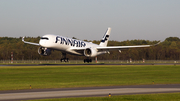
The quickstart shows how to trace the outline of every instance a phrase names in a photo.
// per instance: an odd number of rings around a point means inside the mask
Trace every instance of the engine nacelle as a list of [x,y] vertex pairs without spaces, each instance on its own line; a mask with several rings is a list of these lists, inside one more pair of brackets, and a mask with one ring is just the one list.
[[84,55],[87,57],[93,57],[97,56],[97,50],[92,48],[88,48],[84,50]]
[[38,52],[40,55],[47,56],[51,54],[51,49],[46,48],[42,47],[41,46],[38,50]]

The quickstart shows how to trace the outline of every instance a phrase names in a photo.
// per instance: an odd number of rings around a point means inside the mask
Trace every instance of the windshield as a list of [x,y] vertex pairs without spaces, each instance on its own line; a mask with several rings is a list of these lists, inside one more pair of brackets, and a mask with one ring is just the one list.
[[49,38],[45,37],[41,37],[41,39],[49,40]]

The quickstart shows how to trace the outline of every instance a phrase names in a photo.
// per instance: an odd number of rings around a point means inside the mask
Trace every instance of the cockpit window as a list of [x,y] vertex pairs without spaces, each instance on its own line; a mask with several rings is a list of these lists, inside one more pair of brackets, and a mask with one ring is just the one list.
[[45,37],[41,37],[41,39],[49,40],[49,38]]

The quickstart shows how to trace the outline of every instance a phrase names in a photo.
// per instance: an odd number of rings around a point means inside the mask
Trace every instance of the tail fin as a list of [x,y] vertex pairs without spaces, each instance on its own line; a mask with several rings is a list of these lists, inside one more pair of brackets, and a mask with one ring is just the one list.
[[111,30],[111,28],[108,28],[106,32],[103,37],[103,38],[100,43],[99,45],[104,47],[107,46],[110,34]]

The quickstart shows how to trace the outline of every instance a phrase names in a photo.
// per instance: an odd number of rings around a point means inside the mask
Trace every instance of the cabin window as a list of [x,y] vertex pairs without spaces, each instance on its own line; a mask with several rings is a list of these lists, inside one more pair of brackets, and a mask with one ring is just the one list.
[[41,39],[49,40],[49,38],[45,37],[41,37]]

